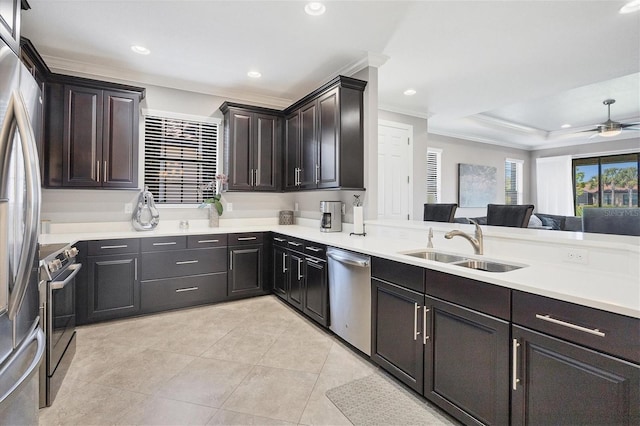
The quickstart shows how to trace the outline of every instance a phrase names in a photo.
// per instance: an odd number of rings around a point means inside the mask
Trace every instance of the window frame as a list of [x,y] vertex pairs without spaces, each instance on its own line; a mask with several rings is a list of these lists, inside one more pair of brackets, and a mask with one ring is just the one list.
[[[442,198],[442,156],[443,150],[438,148],[431,148],[427,147],[426,160],[427,164],[426,171],[426,198],[428,203],[436,203],[441,202]],[[435,175],[434,179],[430,176],[433,174],[430,165],[433,160],[430,160],[430,156],[435,156]],[[431,180],[435,180],[435,195],[430,183]],[[434,195],[434,199],[430,198]]]
[[[505,161],[504,171],[505,171],[504,193],[505,199],[505,204],[518,205],[523,204],[524,196],[523,192],[524,184],[524,160],[510,158],[506,158]],[[506,171],[508,163],[514,164],[516,169],[515,184],[516,188],[515,192],[516,196],[516,203],[507,203],[507,195],[509,192],[513,193],[514,191],[507,191],[507,175]]]
[[[187,114],[165,111],[149,109],[142,109],[143,126],[141,126],[143,130],[141,149],[142,166],[141,170],[143,187],[147,186],[146,177],[146,154],[147,130],[146,121],[147,117],[154,117],[163,119],[185,121],[211,125],[215,126],[216,133],[215,140],[216,145],[213,156],[215,159],[216,166],[214,170],[213,176],[224,173],[222,159],[222,153],[223,145],[221,136],[222,128],[222,119],[213,117]],[[199,206],[202,202],[166,203],[160,202],[158,195],[154,193],[154,199],[157,208],[161,209],[170,208],[176,209],[187,208],[193,208]]]
[[[603,159],[608,159],[616,157],[629,156],[636,156],[637,179],[636,186],[639,192],[638,197],[640,197],[640,152],[636,151],[631,152],[618,152],[599,155],[585,156],[576,157],[572,158],[572,170],[571,168],[572,181],[574,214],[578,216],[577,192],[576,171],[576,162],[582,162],[591,160],[596,162],[598,170],[598,204],[593,208],[602,208],[604,199],[604,191],[602,183],[602,171]],[[638,201],[638,205],[630,207],[626,206],[618,207],[621,208],[636,208],[640,207],[640,198]],[[579,216],[582,216],[581,211]]]

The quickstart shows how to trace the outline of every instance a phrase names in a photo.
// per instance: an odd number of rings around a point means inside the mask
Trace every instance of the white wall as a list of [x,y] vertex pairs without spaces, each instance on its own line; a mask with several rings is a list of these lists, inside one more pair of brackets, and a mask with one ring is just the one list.
[[[531,162],[530,151],[481,143],[429,133],[427,119],[387,111],[379,110],[379,116],[380,120],[387,120],[412,125],[414,130],[413,157],[413,216],[415,220],[421,220],[423,209],[423,204],[427,202],[426,189],[426,160],[427,148],[436,148],[442,150],[442,203],[458,203],[458,163],[486,165],[497,168],[498,176],[496,202],[500,203],[504,202],[504,163],[506,158],[519,159],[524,160],[523,169],[524,181],[523,186],[523,203],[529,203],[533,187],[529,178]],[[457,208],[456,217],[474,217],[486,215],[486,208]]]

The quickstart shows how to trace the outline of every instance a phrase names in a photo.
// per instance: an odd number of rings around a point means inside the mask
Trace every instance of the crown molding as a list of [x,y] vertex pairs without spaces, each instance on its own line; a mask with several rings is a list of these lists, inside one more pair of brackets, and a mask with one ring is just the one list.
[[435,114],[427,112],[426,113],[408,109],[398,108],[394,106],[382,104],[379,104],[378,110],[381,110],[405,115],[425,119],[431,119]]
[[331,75],[331,77],[326,81],[328,81],[340,75],[348,76],[352,76],[356,73],[368,67],[378,68],[385,64],[389,58],[387,55],[367,52],[362,58],[345,66],[341,68]]
[[439,129],[432,129],[428,128],[427,133],[430,134],[436,134],[441,136],[450,137],[458,139],[476,142],[493,145],[516,149],[528,151],[532,151],[534,149],[532,147],[493,139],[463,134],[448,131]]
[[54,72],[69,73],[79,76],[92,78],[99,77],[137,83],[144,85],[151,85],[187,91],[236,100],[244,102],[261,104],[284,109],[293,103],[292,99],[261,95],[247,92],[226,89],[206,84],[164,77],[146,73],[137,72],[107,65],[97,65],[85,62],[52,56],[42,55],[46,63]]

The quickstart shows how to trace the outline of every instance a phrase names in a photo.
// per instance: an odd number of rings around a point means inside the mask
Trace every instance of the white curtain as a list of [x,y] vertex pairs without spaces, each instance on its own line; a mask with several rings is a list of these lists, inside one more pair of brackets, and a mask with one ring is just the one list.
[[573,191],[572,170],[572,156],[558,156],[558,157],[536,158],[537,194],[536,211],[541,213],[570,216],[574,215]]

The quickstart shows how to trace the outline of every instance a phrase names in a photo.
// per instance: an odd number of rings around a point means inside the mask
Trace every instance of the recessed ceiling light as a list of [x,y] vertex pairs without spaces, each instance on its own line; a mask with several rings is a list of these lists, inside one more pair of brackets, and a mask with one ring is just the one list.
[[408,89],[403,92],[405,96],[412,96],[416,94],[417,93],[416,90],[412,89]]
[[246,74],[251,78],[259,78],[261,77],[261,73],[257,71],[250,71]]
[[619,11],[620,12],[618,13],[625,14],[636,12],[640,10],[640,0],[632,0],[625,4]]
[[323,14],[326,12],[326,8],[324,4],[320,2],[310,2],[306,4],[304,9],[307,14],[313,16],[318,16]]
[[573,127],[570,125],[572,124],[564,124],[560,126],[562,127],[561,128],[565,129]]
[[148,55],[150,54],[150,50],[147,48],[143,46],[137,45],[132,45],[131,48],[132,51],[138,54],[144,55]]

